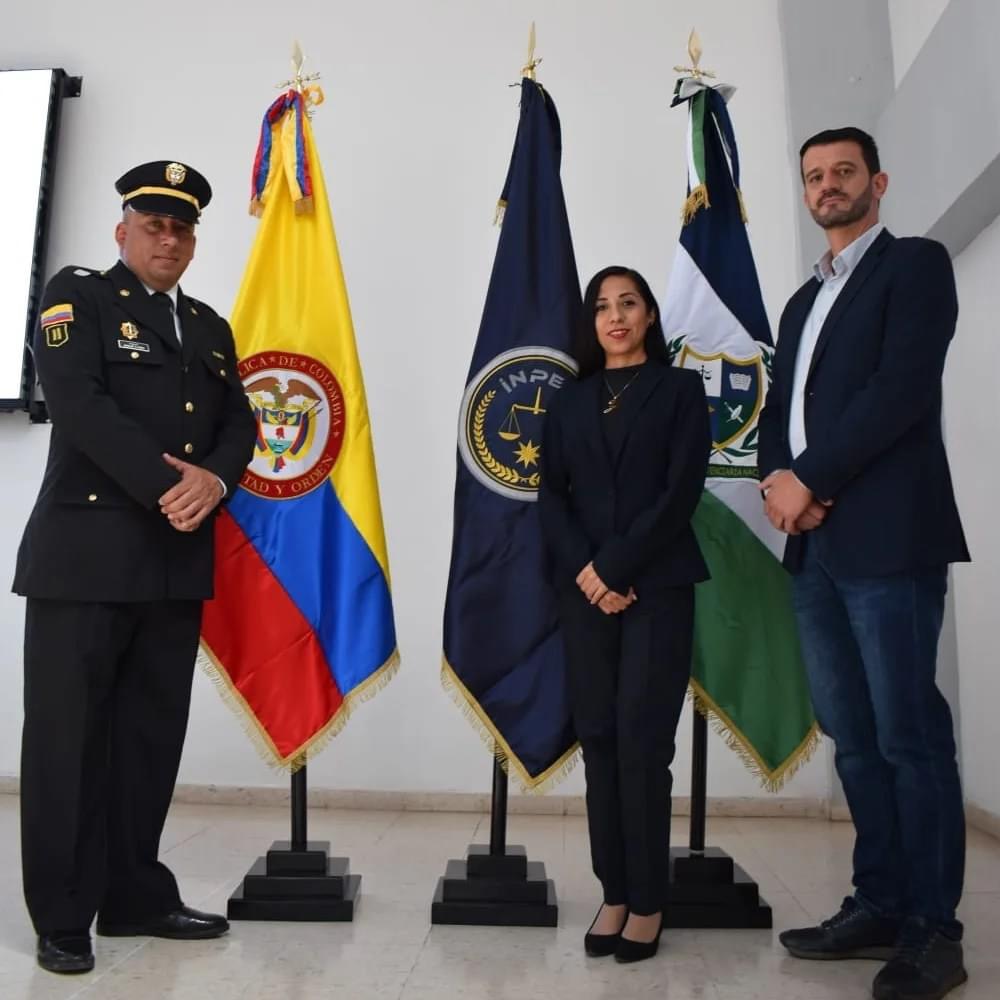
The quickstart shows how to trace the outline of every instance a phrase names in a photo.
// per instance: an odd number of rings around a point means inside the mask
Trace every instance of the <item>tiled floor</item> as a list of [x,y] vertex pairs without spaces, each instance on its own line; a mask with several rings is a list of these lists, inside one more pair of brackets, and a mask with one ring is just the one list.
[[[18,867],[17,798],[0,795],[0,850],[6,860],[0,875],[0,996],[4,1000],[84,998],[91,1000],[266,1000],[309,1000],[336,996],[348,1000],[535,1000],[627,1000],[647,996],[677,1000],[821,1000],[868,997],[877,963],[804,963],[789,958],[776,942],[776,931],[675,931],[665,933],[657,959],[630,967],[583,956],[582,939],[599,899],[589,868],[584,818],[512,816],[509,841],[527,844],[530,859],[544,861],[557,886],[560,908],[558,929],[508,929],[430,926],[430,898],[448,857],[462,857],[468,843],[488,840],[487,817],[471,814],[315,811],[310,818],[310,837],[332,840],[335,852],[350,855],[353,869],[363,874],[362,897],[354,924],[239,923],[225,939],[184,943],[145,939],[96,939],[97,970],[84,977],[57,977],[38,970],[33,957],[34,940],[22,902]],[[852,831],[848,825],[796,819],[755,820],[721,819],[709,822],[709,840],[729,850],[756,879],[774,911],[776,929],[808,923],[829,914],[838,905],[848,878]],[[164,858],[178,875],[186,903],[223,912],[228,895],[252,861],[274,839],[287,837],[288,815],[283,809],[178,805],[172,812],[164,838]],[[961,915],[966,922],[966,955],[971,981],[952,995],[957,1000],[996,1000],[1000,993],[1000,842],[971,832],[966,895]],[[685,823],[675,823],[675,843],[686,840]]]

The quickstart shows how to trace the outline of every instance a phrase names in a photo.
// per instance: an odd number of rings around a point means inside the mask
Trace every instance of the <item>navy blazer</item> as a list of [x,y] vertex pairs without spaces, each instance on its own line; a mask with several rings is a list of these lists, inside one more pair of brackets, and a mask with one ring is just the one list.
[[544,535],[552,557],[556,590],[575,593],[577,575],[591,560],[599,577],[613,590],[624,595],[632,586],[641,600],[667,588],[705,580],[709,576],[690,523],[703,489],[711,443],[707,406],[699,374],[650,361],[630,391],[637,394],[635,412],[615,461],[609,454],[601,421],[603,371],[563,388],[554,396],[545,419],[538,504]]
[[782,314],[770,388],[759,422],[759,464],[762,479],[775,469],[788,468],[820,499],[834,501],[825,522],[811,533],[787,538],[784,563],[793,573],[800,568],[803,538],[808,537],[831,574],[846,577],[882,576],[970,559],[956,505],[941,429],[942,377],[948,345],[954,333],[958,308],[952,264],[942,244],[923,238],[896,238],[884,230],[857,264],[824,323],[814,351],[805,388],[804,412],[807,448],[792,461],[787,435],[795,361],[803,328],[821,284],[814,276],[793,295]]

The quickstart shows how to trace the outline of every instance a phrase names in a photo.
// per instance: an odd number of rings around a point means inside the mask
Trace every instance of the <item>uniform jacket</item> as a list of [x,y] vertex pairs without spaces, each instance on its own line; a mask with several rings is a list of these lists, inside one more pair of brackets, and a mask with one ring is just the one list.
[[941,430],[942,376],[948,345],[954,333],[958,307],[951,260],[942,244],[923,238],[896,238],[883,230],[858,263],[834,303],[817,340],[805,388],[804,412],[807,448],[792,461],[788,440],[789,409],[799,339],[820,285],[814,277],[793,294],[782,315],[770,389],[759,422],[760,476],[787,467],[820,499],[835,501],[823,525],[804,536],[789,536],[784,563],[793,572],[800,566],[803,537],[808,537],[830,572],[843,577],[885,576],[969,559],[957,508]]
[[28,597],[66,600],[129,601],[208,598],[212,595],[214,517],[209,516],[195,532],[184,533],[172,528],[158,508],[158,498],[181,478],[161,457],[164,451],[215,473],[233,493],[252,454],[256,427],[238,374],[233,337],[228,324],[209,307],[178,290],[177,309],[183,331],[183,347],[178,343],[170,312],[160,308],[131,271],[121,261],[105,273],[66,267],[50,280],[43,295],[42,314],[56,306],[70,319],[61,326],[37,329],[32,349],[52,424],[48,458],[43,481],[19,548],[13,590]]
[[554,562],[554,583],[560,592],[576,591],[575,576],[592,560],[598,576],[613,590],[624,595],[633,586],[641,602],[666,588],[705,580],[709,576],[690,523],[703,490],[711,442],[706,399],[699,374],[652,362],[648,363],[630,392],[639,394],[637,408],[616,459],[609,455],[601,422],[603,383],[602,372],[563,387],[554,397],[547,414],[541,456],[542,474],[538,501],[543,531]]

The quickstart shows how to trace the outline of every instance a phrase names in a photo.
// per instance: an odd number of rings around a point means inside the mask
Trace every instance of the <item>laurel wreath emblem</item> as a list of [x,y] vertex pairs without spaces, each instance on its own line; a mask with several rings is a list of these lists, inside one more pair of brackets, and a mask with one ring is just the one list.
[[492,453],[486,441],[484,430],[485,415],[496,395],[497,390],[490,390],[484,394],[475,410],[472,426],[472,438],[474,450],[482,467],[498,480],[510,485],[525,485],[536,489],[540,482],[540,475],[537,471],[530,476],[522,475],[516,470],[500,462]]

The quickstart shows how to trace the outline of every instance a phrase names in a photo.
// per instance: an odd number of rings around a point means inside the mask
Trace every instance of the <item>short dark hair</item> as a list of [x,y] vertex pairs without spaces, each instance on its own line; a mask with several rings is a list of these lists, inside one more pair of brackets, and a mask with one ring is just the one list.
[[597,339],[595,327],[596,305],[602,283],[608,277],[626,277],[634,283],[648,310],[654,314],[654,320],[647,330],[644,342],[647,357],[668,364],[670,360],[662,326],[659,306],[646,280],[639,272],[627,267],[617,265],[604,268],[595,274],[588,284],[584,295],[582,311],[575,338],[573,354],[579,368],[578,377],[583,378],[605,368],[605,355]]
[[881,171],[878,148],[874,139],[870,134],[855,126],[846,126],[841,128],[827,129],[817,133],[806,140],[802,145],[799,152],[800,162],[800,173],[802,173],[801,163],[806,151],[812,147],[847,141],[856,143],[860,147],[863,158],[870,175],[875,175]]

